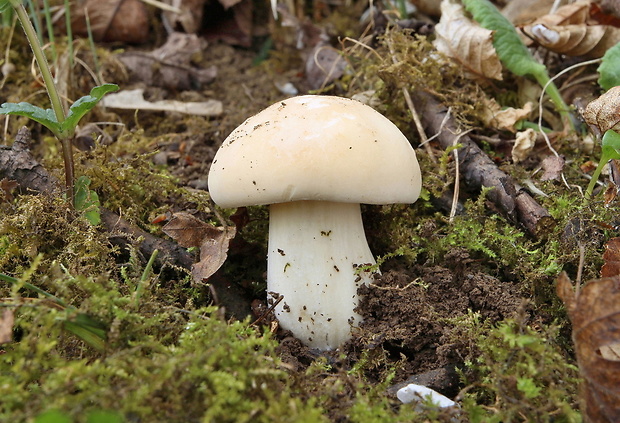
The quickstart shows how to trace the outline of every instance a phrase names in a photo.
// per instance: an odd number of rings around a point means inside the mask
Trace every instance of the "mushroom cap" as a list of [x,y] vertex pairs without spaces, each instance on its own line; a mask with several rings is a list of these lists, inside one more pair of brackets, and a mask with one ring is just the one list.
[[222,207],[236,207],[308,200],[375,204],[414,203],[419,196],[421,188],[421,175],[415,152],[407,139],[391,121],[367,105],[354,100],[331,96],[306,95],[291,98],[274,104],[246,120],[227,137],[217,152],[210,169],[208,181],[209,191],[213,200]]

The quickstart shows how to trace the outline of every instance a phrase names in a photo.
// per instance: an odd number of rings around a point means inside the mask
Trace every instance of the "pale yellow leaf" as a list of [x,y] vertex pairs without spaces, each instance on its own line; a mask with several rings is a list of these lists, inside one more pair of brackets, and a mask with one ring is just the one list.
[[522,108],[514,108],[510,107],[506,108],[502,108],[494,99],[485,99],[484,104],[484,114],[481,116],[483,121],[487,126],[502,130],[507,130],[513,132],[517,131],[514,126],[519,120],[528,119],[533,107],[530,102],[526,103]]

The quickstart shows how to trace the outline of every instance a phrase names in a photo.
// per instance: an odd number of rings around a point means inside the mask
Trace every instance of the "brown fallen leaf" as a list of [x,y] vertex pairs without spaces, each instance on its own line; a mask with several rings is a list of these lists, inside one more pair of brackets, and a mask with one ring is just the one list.
[[590,125],[594,127],[602,134],[611,129],[620,131],[620,86],[616,86],[611,88],[596,99],[588,103],[583,113],[584,120]]
[[605,251],[603,255],[603,259],[604,263],[601,269],[601,277],[605,277],[620,276],[620,237],[610,238],[605,247]]
[[106,1],[94,0],[81,0],[74,4],[71,11],[71,25],[74,34],[86,37],[89,33],[85,18],[87,14],[93,37],[95,41],[114,42],[113,41],[139,44],[147,41],[149,37],[149,18],[146,6],[141,0],[110,0]]
[[0,344],[8,343],[12,341],[13,326],[14,322],[14,317],[13,310],[9,308],[5,308],[2,313],[0,317]]
[[590,58],[598,58],[603,56],[606,51],[620,41],[620,28],[606,24],[602,24],[592,18],[591,9],[592,3],[588,1],[579,1],[558,8],[555,13],[543,16],[528,25],[524,25],[521,29],[527,36],[538,44],[554,52],[571,56],[582,56]]
[[200,247],[200,260],[192,266],[192,275],[195,282],[199,283],[203,282],[211,276],[220,268],[227,258],[230,240],[235,237],[236,231],[233,227],[226,228],[214,226],[204,222],[190,214],[185,212],[174,213],[172,218],[162,229],[165,233],[171,237],[180,245],[185,248]]
[[162,46],[150,52],[130,51],[119,54],[118,58],[132,74],[135,79],[148,86],[154,86],[181,91],[198,89],[214,80],[217,74],[216,66],[201,67],[192,62],[196,55],[200,56],[206,46],[205,41],[194,34],[185,34],[173,31]]
[[449,1],[444,0],[441,4],[442,15],[440,21],[435,27],[436,38],[434,44],[438,51],[453,59],[474,75],[498,80],[502,80],[502,65],[492,44],[493,36],[493,31],[485,29],[466,17],[463,6]]
[[584,380],[583,387],[584,417],[587,422],[605,423],[620,422],[620,362],[617,355],[620,350],[620,277],[616,276],[592,280],[586,283],[579,291],[575,292],[572,283],[564,271],[559,277],[557,283],[557,292],[567,307],[573,326],[573,338],[578,364]]
[[11,202],[14,198],[12,193],[14,189],[18,187],[17,181],[5,179],[7,178],[3,178],[0,182],[0,191],[2,191],[2,196],[0,196],[0,202],[4,201]]
[[540,179],[542,181],[555,180],[559,179],[564,168],[565,162],[564,157],[552,155],[545,158],[542,162],[541,166],[544,172]]
[[521,131],[516,134],[515,141],[511,152],[511,156],[514,163],[518,163],[522,162],[528,158],[535,145],[537,134],[532,128],[529,128],[524,131]]

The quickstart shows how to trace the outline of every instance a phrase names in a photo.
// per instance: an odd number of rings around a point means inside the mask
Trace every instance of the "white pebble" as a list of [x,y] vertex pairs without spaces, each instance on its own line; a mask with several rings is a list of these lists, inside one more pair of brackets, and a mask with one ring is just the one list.
[[397,397],[402,403],[422,402],[429,397],[434,404],[441,408],[458,405],[456,403],[443,395],[427,387],[415,384],[410,384],[397,391]]

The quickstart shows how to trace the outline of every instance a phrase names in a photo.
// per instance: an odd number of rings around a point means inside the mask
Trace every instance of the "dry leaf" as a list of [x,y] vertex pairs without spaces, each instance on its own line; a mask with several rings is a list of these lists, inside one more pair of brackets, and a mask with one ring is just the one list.
[[515,140],[511,153],[512,159],[514,163],[518,163],[524,161],[529,155],[534,148],[537,136],[536,132],[533,129],[529,128],[524,131],[517,132]]
[[514,126],[518,121],[528,118],[532,110],[532,103],[528,102],[522,107],[524,108],[516,109],[511,107],[503,108],[493,99],[485,98],[484,102],[483,115],[480,117],[487,126],[502,130],[507,130],[513,132],[517,131]]
[[8,343],[12,341],[12,334],[13,330],[14,318],[13,309],[5,308],[2,313],[2,315],[0,318],[0,344]]
[[229,228],[216,227],[210,224],[204,222],[188,213],[180,212],[174,214],[172,218],[162,229],[165,233],[171,237],[180,245],[185,248],[196,247],[200,247],[200,261],[192,266],[192,275],[195,282],[200,283],[207,279],[217,271],[226,260],[228,252],[230,240],[236,235],[236,229],[228,227]]
[[555,180],[559,179],[563,170],[565,163],[564,157],[552,155],[554,156],[549,156],[544,159],[541,165],[544,172],[540,179],[542,181]]
[[620,276],[620,237],[615,237],[608,241],[605,247],[605,251],[603,255],[603,259],[604,263],[601,269],[601,277],[605,277]]
[[583,117],[586,122],[599,130],[601,134],[605,133],[609,128],[620,132],[620,86],[610,88],[598,98],[588,103],[583,113]]
[[192,34],[196,33],[200,28],[203,17],[203,11],[206,0],[165,0],[165,3],[181,11],[179,13],[172,11],[164,11],[163,16],[172,29],[176,30],[183,30],[185,33]]
[[82,36],[88,36],[88,29],[86,23],[87,13],[94,41],[137,43],[143,43],[149,40],[149,21],[148,12],[144,2],[137,0],[110,0],[106,1],[94,0],[81,0],[73,7],[71,13],[71,24],[73,33]]
[[17,181],[5,179],[7,178],[3,178],[0,182],[0,190],[4,193],[0,197],[0,202],[3,201],[11,202],[14,198],[12,191],[19,186],[18,185]]
[[554,52],[571,56],[582,56],[592,58],[602,57],[606,51],[620,41],[620,29],[610,25],[600,24],[591,17],[591,3],[587,1],[580,1],[558,8],[555,13],[543,16],[528,25],[522,26],[522,31],[538,44]]
[[306,79],[309,83],[312,89],[317,89],[325,87],[328,84],[341,77],[344,73],[347,63],[343,58],[341,52],[330,46],[322,45],[318,45],[309,53],[306,63],[305,71],[306,75]]
[[475,75],[498,80],[502,80],[502,65],[492,44],[493,36],[493,31],[484,29],[465,16],[463,6],[447,0],[443,0],[441,4],[442,13],[440,21],[435,27],[436,39],[434,43],[437,50],[461,64],[467,70]]
[[206,42],[194,34],[185,34],[173,31],[169,36],[165,44],[159,48],[147,53],[136,51],[130,51],[119,54],[118,58],[131,72],[135,79],[148,86],[155,86],[180,91],[200,89],[204,85],[213,81],[217,74],[217,68],[213,66],[203,67],[195,65],[193,61],[196,56],[200,56],[206,46]]
[[573,338],[578,364],[584,380],[583,392],[585,407],[584,413],[586,421],[599,423],[620,422],[620,362],[617,355],[620,344],[620,276],[588,281],[576,294],[568,277],[564,271],[559,277],[557,283],[557,293],[567,306],[573,327]]

